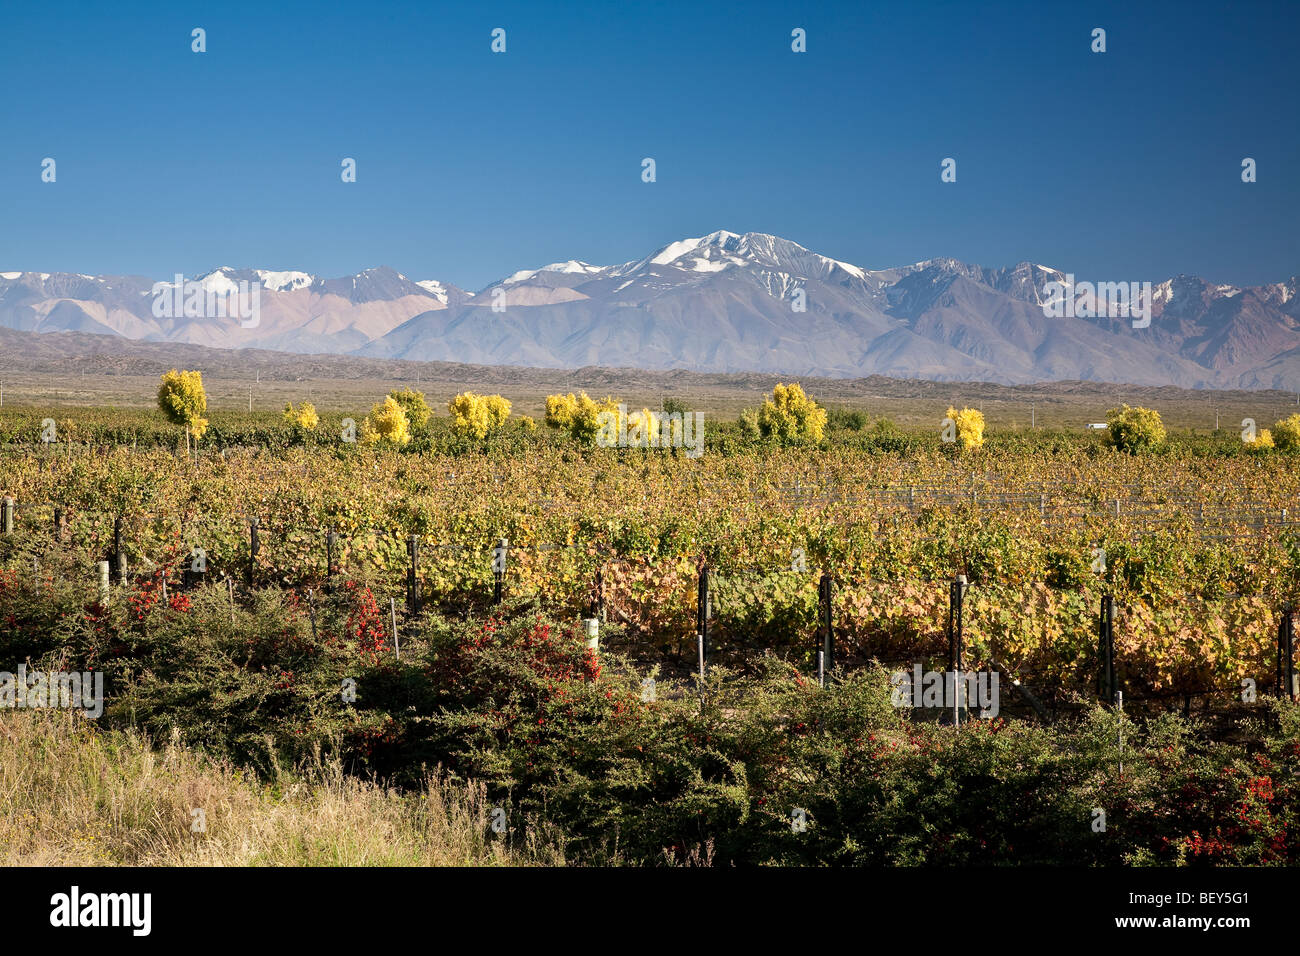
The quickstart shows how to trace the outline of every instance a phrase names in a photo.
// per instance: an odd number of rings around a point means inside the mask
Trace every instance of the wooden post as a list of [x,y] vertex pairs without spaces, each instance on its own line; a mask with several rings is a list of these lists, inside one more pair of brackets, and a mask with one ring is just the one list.
[[407,607],[409,613],[418,615],[420,611],[420,598],[416,573],[419,553],[419,535],[411,534],[408,538],[408,553],[409,561],[407,587]]
[[14,521],[14,512],[15,502],[13,498],[6,496],[0,504],[0,527],[6,535],[13,533]]
[[698,602],[697,613],[697,632],[699,638],[701,661],[701,677],[703,677],[704,662],[707,658],[710,649],[709,642],[709,619],[711,612],[711,602],[709,588],[709,567],[706,563],[701,565],[698,582],[697,593]]
[[825,670],[832,670],[834,666],[834,639],[832,606],[833,590],[832,580],[829,574],[823,573],[819,583],[819,610],[821,619],[822,643],[821,655],[823,659]]
[[958,689],[965,686],[960,677],[964,664],[964,593],[968,583],[965,575],[957,575],[950,585],[950,598],[948,628],[949,636],[949,670],[953,676],[953,716],[954,726],[959,726],[961,704],[958,694]]
[[493,564],[494,582],[492,603],[496,605],[501,603],[503,595],[503,586],[506,569],[508,542],[507,538],[501,538],[494,550]]
[[390,602],[391,622],[396,659],[400,662],[400,653],[395,603],[395,598],[390,598]]
[[250,555],[247,573],[247,584],[250,589],[254,586],[256,561],[260,550],[259,527],[259,520],[256,516],[250,519]]
[[233,579],[228,576],[226,578],[229,602],[230,616],[232,628],[235,626],[235,612],[234,589]]
[[1119,751],[1119,774],[1122,778],[1123,772],[1123,695],[1122,691],[1118,691],[1116,696],[1115,701],[1119,716],[1117,735]]
[[64,512],[62,507],[56,505],[53,510],[53,514],[54,534],[57,540],[61,540],[62,536],[64,519]]
[[99,592],[101,601],[105,607],[108,607],[110,596],[110,563],[106,560],[98,561]]
[[326,593],[332,593],[333,589],[330,579],[334,576],[334,552],[337,545],[338,536],[332,529],[327,532],[326,539],[326,574],[325,587]]
[[1117,701],[1117,679],[1114,656],[1113,619],[1113,596],[1105,593],[1101,600],[1101,608],[1099,620],[1099,648],[1102,666],[1099,684],[1099,697],[1106,701],[1113,703]]
[[1279,697],[1284,695],[1295,698],[1294,639],[1294,609],[1289,606],[1283,608],[1278,633],[1276,681],[1277,693]]

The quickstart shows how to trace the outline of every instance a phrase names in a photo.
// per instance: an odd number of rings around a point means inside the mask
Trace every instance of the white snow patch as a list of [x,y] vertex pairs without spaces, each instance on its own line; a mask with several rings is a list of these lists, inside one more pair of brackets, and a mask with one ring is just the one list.
[[552,263],[533,270],[521,270],[502,280],[501,285],[508,285],[526,281],[543,272],[550,272],[566,274],[585,274],[589,275],[601,272],[605,267],[593,265],[579,260],[569,260],[564,262]]
[[312,276],[300,271],[278,271],[254,270],[265,288],[272,291],[293,291],[310,285],[314,280]]
[[446,306],[448,300],[448,294],[444,285],[440,282],[436,280],[420,280],[414,283],[429,292],[439,301]]

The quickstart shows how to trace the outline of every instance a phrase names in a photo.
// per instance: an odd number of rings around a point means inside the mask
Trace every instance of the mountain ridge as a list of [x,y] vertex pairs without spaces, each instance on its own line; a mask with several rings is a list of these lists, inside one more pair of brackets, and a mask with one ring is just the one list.
[[1241,288],[1183,274],[1151,282],[1151,327],[1134,329],[1128,318],[1046,317],[1047,283],[1066,281],[1067,272],[1030,261],[994,268],[942,257],[886,269],[869,269],[818,253],[776,235],[719,230],[704,236],[672,241],[641,258],[602,267],[574,258],[512,273],[473,293],[438,278],[413,280],[383,265],[334,280],[294,270],[220,268],[192,279],[204,288],[227,289],[242,281],[261,282],[261,321],[257,328],[241,328],[236,320],[154,317],[151,290],[168,285],[139,277],[0,272],[0,326],[23,330],[117,334],[134,340],[356,355],[360,357],[557,368],[602,366],[859,377],[874,375],[952,381],[983,380],[1012,385],[1052,379],[1206,388],[1300,388],[1300,306],[1296,276],[1262,286]]

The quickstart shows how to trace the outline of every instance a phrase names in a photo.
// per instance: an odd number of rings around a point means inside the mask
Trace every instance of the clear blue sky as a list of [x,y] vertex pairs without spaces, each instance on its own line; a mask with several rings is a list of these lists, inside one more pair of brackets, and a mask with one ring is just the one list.
[[[1029,259],[1105,280],[1158,279],[1183,271],[1238,285],[1277,281],[1300,270],[1300,71],[1295,54],[1300,4],[1112,3],[382,3],[43,3],[7,4],[0,34],[0,269],[138,274],[157,278],[229,265],[344,275],[385,263],[414,278],[440,278],[475,290],[507,272],[572,257],[603,264],[636,258],[669,241],[719,230],[773,232],[835,257],[876,269],[942,255],[995,266]],[[958,183],[940,183],[940,160],[958,159]],[[357,159],[358,183],[340,182],[341,158]],[[1244,156],[1258,160],[1258,183],[1239,181]],[[1090,31],[1107,29],[1108,53],[1090,53]],[[490,53],[490,30],[507,29],[507,53]],[[807,29],[808,53],[790,52],[792,28]],[[207,30],[208,53],[191,53],[190,30]],[[641,159],[657,160],[658,182],[641,183]],[[58,182],[40,182],[40,162],[56,158]]]

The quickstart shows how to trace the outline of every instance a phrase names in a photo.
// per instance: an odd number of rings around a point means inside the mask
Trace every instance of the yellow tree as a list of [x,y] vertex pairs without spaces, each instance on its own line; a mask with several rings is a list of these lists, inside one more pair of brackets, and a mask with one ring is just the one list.
[[455,434],[481,440],[503,428],[510,414],[511,403],[500,395],[484,396],[470,392],[466,392],[458,395],[447,404],[452,418],[452,429]]
[[590,398],[585,391],[575,396],[572,392],[567,395],[557,394],[546,398],[546,424],[565,432],[582,444],[593,444],[602,427],[600,412],[618,412],[618,401],[609,397],[599,402]]
[[432,414],[432,410],[426,401],[424,393],[408,388],[398,392],[392,392],[388,396],[396,401],[404,410],[410,427],[418,431],[425,428]]
[[947,417],[952,420],[955,433],[954,438],[960,445],[962,451],[972,451],[982,448],[984,441],[985,419],[980,410],[964,407],[960,412],[951,406],[947,412]]
[[284,413],[285,421],[296,428],[306,431],[314,431],[319,423],[319,416],[311,402],[303,402],[296,410],[292,403],[287,404]]
[[1107,420],[1110,443],[1115,447],[1130,454],[1136,454],[1162,445],[1166,438],[1166,432],[1158,411],[1141,407],[1132,407],[1124,403],[1120,408],[1114,408],[1109,411]]
[[822,439],[827,419],[827,412],[805,393],[801,386],[795,382],[788,385],[779,382],[775,387],[772,396],[765,401],[758,414],[757,424],[760,435],[765,438],[785,442],[816,442]]
[[1300,413],[1296,413],[1276,423],[1272,431],[1272,438],[1277,448],[1284,452],[1291,453],[1300,452]]
[[411,441],[410,427],[405,411],[400,403],[391,396],[387,396],[383,403],[376,404],[362,424],[362,440],[368,444],[386,444],[398,447],[404,446]]
[[162,376],[157,397],[158,405],[170,422],[186,426],[187,451],[191,434],[196,441],[202,438],[209,423],[203,416],[207,403],[200,371],[179,371],[173,368]]

